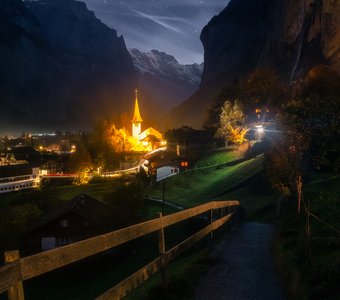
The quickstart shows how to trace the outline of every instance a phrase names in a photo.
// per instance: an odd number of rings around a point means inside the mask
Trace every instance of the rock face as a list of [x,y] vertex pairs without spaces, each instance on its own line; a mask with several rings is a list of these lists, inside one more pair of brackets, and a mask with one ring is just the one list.
[[158,105],[166,110],[178,105],[190,96],[193,92],[197,90],[199,86],[203,69],[203,64],[182,65],[172,56],[156,50],[152,50],[146,53],[142,52],[137,49],[129,49],[138,74],[139,82],[139,86],[142,91]]
[[0,4],[0,76],[1,106],[0,117],[2,129],[12,129],[23,126],[27,129],[38,128],[80,128],[85,126],[89,127],[96,118],[108,116],[112,114],[118,115],[122,112],[131,109],[134,88],[136,84],[136,75],[132,61],[124,41],[123,37],[118,37],[116,31],[109,28],[98,20],[86,7],[84,3],[72,0],[52,0],[36,1],[2,0]]
[[205,49],[204,60],[204,69],[200,89],[190,98],[176,109],[173,114],[177,124],[185,122],[199,128],[204,121],[206,110],[215,96],[219,93],[222,87],[236,79],[243,79],[255,69],[264,67],[276,69],[282,80],[287,83],[297,79],[305,74],[314,66],[321,63],[328,64],[338,70],[340,66],[340,2],[335,0],[231,0],[229,4],[219,15],[214,17],[201,32],[201,40]]

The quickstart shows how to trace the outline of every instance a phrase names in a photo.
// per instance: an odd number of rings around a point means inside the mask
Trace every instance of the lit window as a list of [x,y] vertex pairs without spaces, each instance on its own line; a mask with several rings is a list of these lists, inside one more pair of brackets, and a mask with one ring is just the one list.
[[60,226],[63,227],[68,227],[69,225],[69,223],[67,219],[62,219],[60,222]]

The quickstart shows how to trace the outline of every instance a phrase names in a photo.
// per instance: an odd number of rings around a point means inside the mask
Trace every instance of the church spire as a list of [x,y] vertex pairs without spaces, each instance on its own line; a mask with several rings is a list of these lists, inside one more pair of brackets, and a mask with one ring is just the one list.
[[143,120],[140,114],[138,102],[138,91],[136,88],[135,93],[136,97],[135,99],[134,114],[132,119],[132,123],[135,124],[137,124],[143,122]]

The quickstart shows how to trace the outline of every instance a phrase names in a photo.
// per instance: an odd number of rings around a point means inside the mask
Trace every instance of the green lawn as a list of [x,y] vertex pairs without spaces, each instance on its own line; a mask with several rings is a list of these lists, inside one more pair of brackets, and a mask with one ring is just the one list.
[[[247,189],[249,181],[253,181],[256,176],[261,174],[263,170],[263,156],[259,156],[245,161],[233,166],[224,166],[220,168],[203,169],[191,170],[175,176],[166,179],[166,183],[165,196],[166,200],[185,207],[190,207],[214,200],[240,200],[238,196],[247,194],[247,200],[251,201],[252,198],[259,200],[256,195],[244,193],[240,192],[236,193],[237,190],[243,189]],[[162,198],[162,184],[158,183],[148,189],[147,193],[152,196]]]
[[240,158],[239,155],[235,149],[231,148],[229,149],[221,150],[217,151],[213,151],[204,155],[203,157],[198,160],[195,166],[198,168],[203,167],[212,166],[227,163],[235,160],[238,158]]

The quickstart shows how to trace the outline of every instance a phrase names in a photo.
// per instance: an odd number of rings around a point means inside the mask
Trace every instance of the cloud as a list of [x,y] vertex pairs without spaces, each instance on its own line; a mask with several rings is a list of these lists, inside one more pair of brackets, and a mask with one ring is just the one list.
[[165,22],[162,20],[181,20],[180,18],[176,18],[168,17],[161,16],[151,15],[141,12],[137,10],[133,10],[138,16],[142,17],[151,21],[163,27],[164,28],[180,34],[184,34],[184,32],[180,29]]

